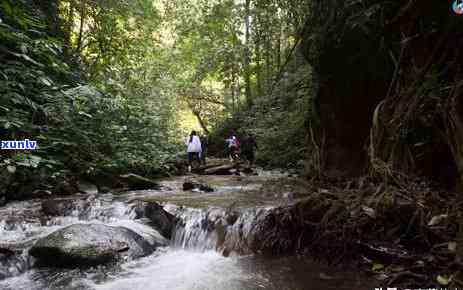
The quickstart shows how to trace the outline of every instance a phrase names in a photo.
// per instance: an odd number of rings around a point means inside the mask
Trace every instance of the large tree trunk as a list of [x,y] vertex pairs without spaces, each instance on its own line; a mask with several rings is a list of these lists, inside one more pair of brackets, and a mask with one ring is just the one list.
[[69,56],[72,45],[71,41],[72,37],[72,31],[74,23],[75,0],[70,0],[69,3],[69,8],[64,31],[64,34],[65,52]]
[[263,96],[262,79],[262,74],[261,55],[261,48],[260,37],[256,37],[255,44],[255,55],[256,69],[257,89],[257,94],[260,98],[261,97]]
[[[194,114],[198,121],[201,127],[206,134],[209,134],[209,131],[207,127],[205,122],[201,116],[200,112],[198,110],[194,109],[192,109],[193,114]],[[191,109],[191,106],[190,107]]]
[[246,103],[248,107],[251,107],[253,102],[252,98],[251,85],[250,59],[250,4],[250,0],[246,0],[245,5],[245,59],[244,63],[245,85],[245,89]]
[[80,53],[82,48],[83,34],[84,27],[86,16],[86,0],[81,0],[80,15],[80,26],[78,38],[76,51],[79,53]]
[[266,82],[265,83],[265,94],[268,95],[270,94],[271,82],[271,63],[270,65],[271,51],[270,53],[271,48],[270,37],[268,33],[265,36],[265,66],[266,70],[265,77]]

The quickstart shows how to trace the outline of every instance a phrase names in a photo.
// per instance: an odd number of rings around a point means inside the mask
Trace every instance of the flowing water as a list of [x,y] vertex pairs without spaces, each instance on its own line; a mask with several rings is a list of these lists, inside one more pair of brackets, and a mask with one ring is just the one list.
[[[0,249],[9,249],[15,255],[7,255],[0,251],[0,289],[119,289],[142,290],[219,289],[223,290],[242,289],[299,289],[318,290],[322,289],[353,290],[374,289],[367,279],[353,269],[332,267],[295,257],[267,257],[251,255],[223,254],[219,245],[227,244],[233,248],[242,248],[242,240],[250,229],[253,221],[260,215],[275,206],[291,202],[285,195],[275,197],[273,193],[263,193],[260,189],[262,184],[270,179],[281,178],[279,174],[261,172],[260,176],[250,177],[200,177],[215,188],[213,193],[184,192],[180,189],[185,178],[179,177],[164,181],[164,188],[160,190],[135,191],[117,195],[111,194],[69,197],[73,205],[60,216],[44,217],[40,200],[11,203],[0,209]],[[33,268],[34,259],[26,253],[35,240],[63,227],[78,223],[99,223],[130,228],[149,240],[161,238],[159,233],[151,227],[146,219],[138,218],[134,205],[137,200],[155,200],[165,205],[165,209],[183,220],[175,228],[169,247],[159,248],[150,256],[113,266],[103,266],[86,269]],[[227,219],[231,212],[238,213],[233,224],[223,228],[221,236],[217,226]],[[223,238],[223,232],[227,232],[227,240]]]

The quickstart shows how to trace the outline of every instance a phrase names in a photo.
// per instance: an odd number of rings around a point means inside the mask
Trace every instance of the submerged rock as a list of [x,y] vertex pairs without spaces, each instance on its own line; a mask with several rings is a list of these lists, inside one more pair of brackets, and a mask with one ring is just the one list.
[[154,189],[158,189],[160,188],[159,184],[152,180],[132,173],[124,175],[120,176],[121,181],[127,184],[128,188],[131,190],[135,190]]
[[190,191],[197,190],[205,192],[213,192],[214,190],[212,187],[206,184],[202,184],[189,181],[187,181],[183,183],[183,190],[186,191]]
[[156,249],[140,235],[129,229],[122,227],[113,227],[100,224],[75,224],[59,230],[45,237],[38,240],[30,250],[29,253],[38,260],[39,265],[72,267],[87,266],[93,266],[113,262],[124,259],[133,259],[145,256],[150,254]]

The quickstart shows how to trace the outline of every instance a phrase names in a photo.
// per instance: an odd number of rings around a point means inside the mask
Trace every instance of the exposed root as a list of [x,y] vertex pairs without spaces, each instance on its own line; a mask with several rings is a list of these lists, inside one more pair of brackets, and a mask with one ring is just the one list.
[[[436,278],[440,274],[448,276],[457,277],[458,267],[455,267],[456,250],[453,246],[458,232],[458,219],[461,203],[457,193],[437,191],[424,182],[409,183],[407,187],[381,186],[370,182],[368,186],[362,185],[366,182],[355,181],[366,188],[345,190],[347,184],[338,184],[327,189],[311,193],[308,197],[292,206],[281,207],[271,211],[259,218],[253,230],[252,250],[259,253],[280,254],[292,252],[309,255],[315,258],[322,258],[334,264],[349,260],[361,260],[362,255],[367,262],[365,266],[373,269],[372,273],[386,275],[388,285],[401,286],[420,286],[437,285]],[[457,278],[450,282],[457,285]],[[381,265],[380,269],[373,265]]]

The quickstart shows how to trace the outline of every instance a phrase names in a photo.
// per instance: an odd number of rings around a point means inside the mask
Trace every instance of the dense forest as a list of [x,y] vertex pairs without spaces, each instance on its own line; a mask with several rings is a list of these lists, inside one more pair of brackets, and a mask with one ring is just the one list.
[[[41,184],[46,176],[93,176],[130,171],[148,175],[164,174],[182,154],[182,142],[192,129],[213,133],[214,148],[220,154],[224,136],[233,132],[239,134],[248,129],[262,139],[261,162],[281,166],[301,164],[306,151],[305,134],[306,114],[312,90],[310,83],[310,68],[297,48],[301,42],[305,16],[304,3],[294,3],[289,8],[278,2],[235,3],[231,1],[139,1],[132,3],[121,1],[57,1],[42,5],[32,1],[2,1],[2,124],[3,140],[26,138],[38,141],[38,150],[27,154],[17,150],[1,156],[4,169],[3,194],[16,194],[13,199],[25,196]],[[271,160],[274,151],[284,152],[280,160]]]
[[[307,198],[292,209],[275,213],[276,225],[266,218],[263,223],[270,245],[262,243],[261,248],[280,253],[301,246],[305,240],[288,241],[289,237],[310,232],[306,247],[315,252],[322,249],[326,256],[349,256],[345,249],[360,240],[383,241],[417,252],[413,258],[398,257],[356,244],[359,252],[376,252],[370,271],[390,274],[389,282],[418,286],[422,283],[461,286],[463,228],[461,218],[463,179],[463,53],[463,17],[452,11],[452,1],[314,0],[27,0],[0,0],[0,130],[3,140],[37,140],[38,150],[1,150],[0,203],[75,193],[77,180],[87,180],[106,190],[120,186],[119,175],[129,173],[155,179],[184,174],[187,157],[183,141],[193,129],[210,135],[209,154],[217,159],[225,156],[224,139],[235,133],[239,138],[248,134],[256,135],[258,167],[289,170],[303,180]],[[407,271],[388,266],[387,259],[398,259]],[[323,194],[326,190],[337,194]]]

